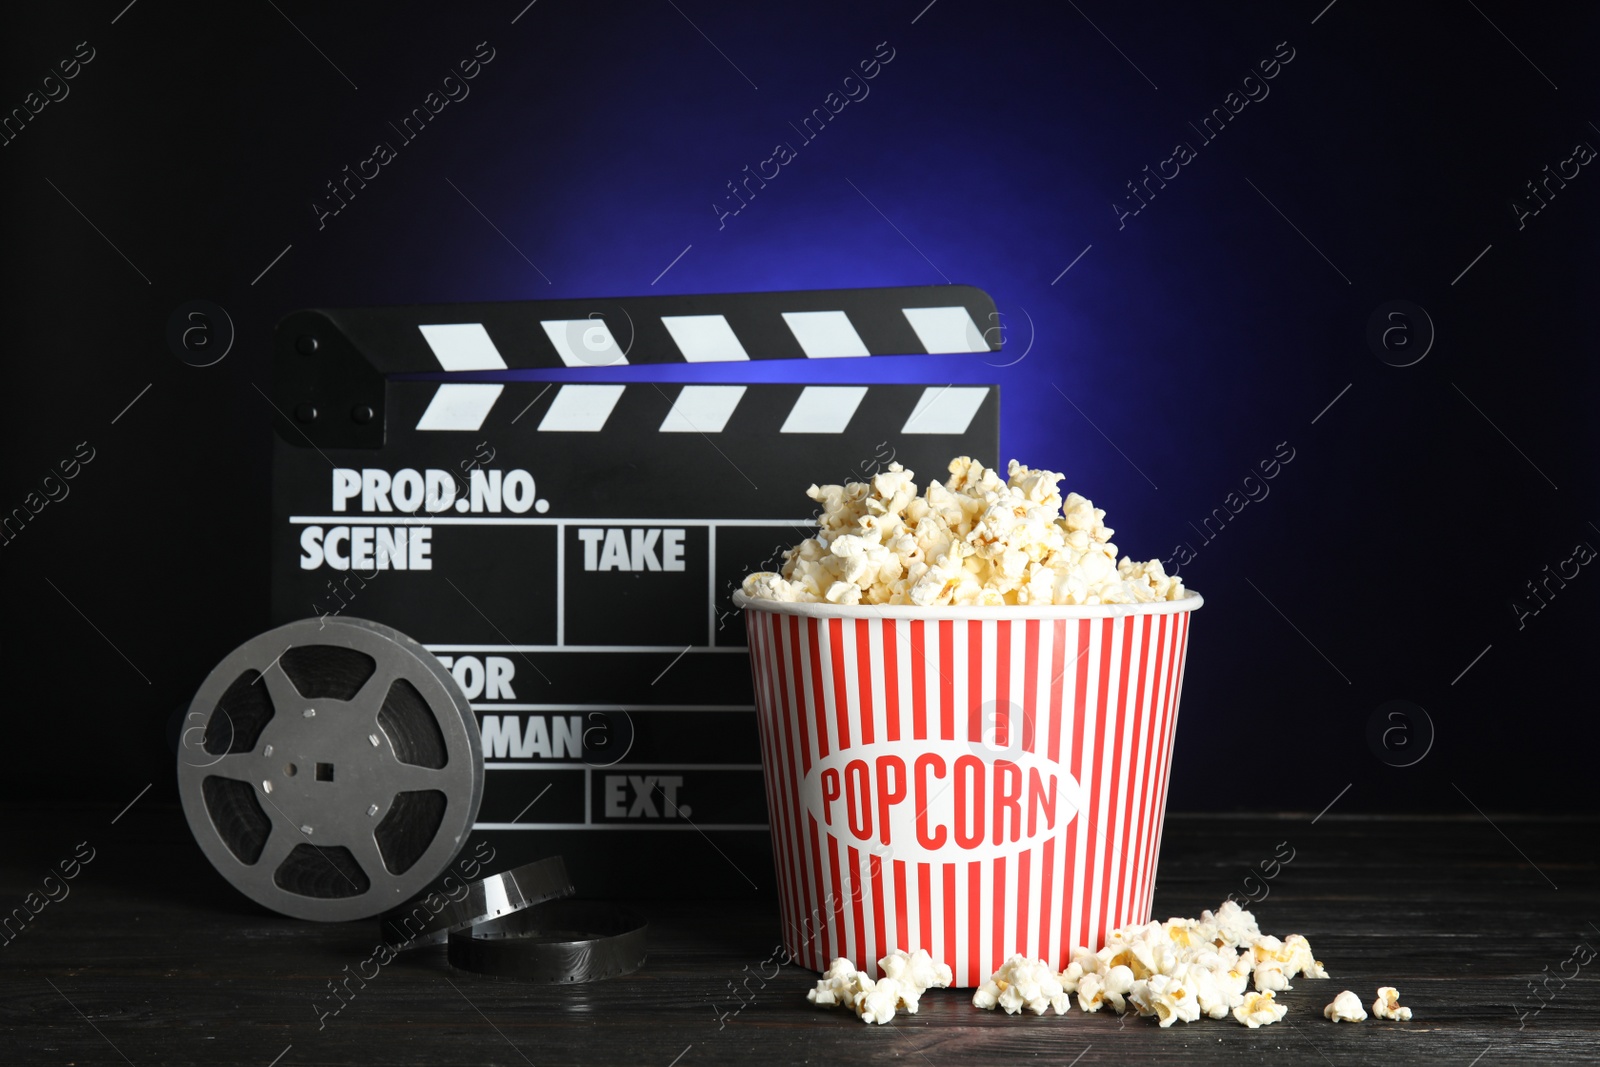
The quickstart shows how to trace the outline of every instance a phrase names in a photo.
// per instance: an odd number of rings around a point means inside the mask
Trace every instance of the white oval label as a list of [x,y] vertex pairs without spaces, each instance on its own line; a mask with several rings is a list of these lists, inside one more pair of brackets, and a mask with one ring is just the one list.
[[1064,766],[1017,747],[997,750],[980,743],[933,739],[863,744],[830,754],[815,763],[801,784],[805,806],[823,828],[848,844],[877,855],[912,862],[942,862],[980,860],[1022,852],[1063,831],[1084,804],[1080,785]]

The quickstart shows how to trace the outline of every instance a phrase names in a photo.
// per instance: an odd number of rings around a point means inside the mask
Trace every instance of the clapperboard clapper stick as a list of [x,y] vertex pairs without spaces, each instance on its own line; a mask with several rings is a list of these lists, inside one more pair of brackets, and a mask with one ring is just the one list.
[[[864,479],[898,461],[927,483],[957,454],[998,462],[999,387],[923,380],[916,355],[998,351],[1000,319],[988,294],[968,286],[919,287],[311,310],[288,314],[277,327],[272,565],[275,621],[352,615],[378,620],[415,637],[453,673],[477,716],[488,780],[476,826],[508,864],[562,853],[578,885],[685,894],[771,890],[771,849],[743,621],[729,598],[746,572],[777,567],[783,550],[815,530],[809,484]],[[516,380],[523,370],[890,355],[883,385],[652,383],[648,366],[624,383]],[[641,866],[666,871],[692,860],[706,879],[638,878]]]

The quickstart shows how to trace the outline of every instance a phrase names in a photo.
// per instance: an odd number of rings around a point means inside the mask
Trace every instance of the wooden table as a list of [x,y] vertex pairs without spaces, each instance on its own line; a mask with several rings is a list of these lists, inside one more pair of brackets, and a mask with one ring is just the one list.
[[[930,991],[919,1014],[869,1028],[844,1011],[812,1009],[803,998],[815,976],[788,966],[740,1006],[729,989],[767,960],[777,939],[776,904],[766,898],[641,906],[652,920],[650,961],[634,976],[582,987],[534,988],[452,971],[440,952],[383,966],[338,1014],[317,1019],[327,984],[372,954],[374,924],[317,925],[266,914],[225,885],[198,853],[177,810],[146,800],[111,824],[114,810],[6,808],[0,902],[12,909],[84,841],[94,856],[0,951],[6,974],[0,1064],[452,1064],[475,1065],[810,1063],[893,1062],[941,1067],[975,1063],[1214,1063],[1546,1065],[1600,1063],[1600,957],[1577,969],[1574,948],[1600,949],[1600,869],[1593,854],[1600,826],[1594,819],[1422,818],[1175,816],[1169,821],[1156,896],[1156,915],[1194,915],[1231,893],[1268,896],[1254,908],[1268,933],[1304,932],[1333,976],[1329,981],[1301,979],[1279,998],[1291,1008],[1286,1022],[1252,1032],[1228,1019],[1160,1029],[1149,1020],[1112,1014],[1024,1017],[975,1010],[966,993]],[[1379,984],[1396,985],[1417,1015],[1412,1022],[1335,1025],[1322,1019],[1321,1007],[1347,987],[1369,1005]],[[610,887],[618,897],[643,896],[654,879],[700,876],[718,893],[738,886],[686,853],[684,871],[640,870],[637,884]],[[1295,856],[1269,883],[1243,880],[1285,840]],[[1542,1010],[1528,983],[1549,976]]]

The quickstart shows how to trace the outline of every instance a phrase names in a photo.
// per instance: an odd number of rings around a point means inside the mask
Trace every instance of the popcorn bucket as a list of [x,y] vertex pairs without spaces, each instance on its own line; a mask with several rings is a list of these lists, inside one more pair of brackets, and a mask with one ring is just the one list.
[[1099,949],[1114,928],[1149,920],[1190,618],[1203,599],[1192,591],[1185,599],[1144,604],[980,607],[844,606],[734,597],[745,612],[786,949],[796,961],[821,972],[837,956],[876,977],[878,959],[893,949],[922,948],[953,967],[956,986],[976,987],[1016,952],[1064,970],[1076,945]]

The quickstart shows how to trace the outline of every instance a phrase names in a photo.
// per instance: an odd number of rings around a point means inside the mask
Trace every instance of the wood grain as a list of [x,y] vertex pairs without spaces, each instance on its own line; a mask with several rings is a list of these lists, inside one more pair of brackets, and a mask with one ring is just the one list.
[[[243,1064],[258,1067],[316,1064],[638,1064],[658,1067],[745,1063],[1063,1064],[1212,1063],[1565,1065],[1600,1063],[1600,957],[1565,982],[1552,977],[1541,1011],[1527,983],[1560,971],[1580,942],[1600,950],[1599,822],[1593,819],[1397,818],[1174,816],[1168,822],[1156,899],[1156,916],[1194,915],[1232,893],[1261,895],[1262,883],[1242,880],[1284,840],[1295,850],[1254,908],[1265,931],[1306,933],[1333,978],[1295,981],[1287,1022],[1256,1031],[1212,1019],[1164,1030],[1143,1019],[1102,1014],[1019,1018],[975,1010],[964,993],[929,993],[919,1014],[868,1028],[845,1012],[813,1010],[803,998],[815,976],[789,966],[763,984],[757,975],[777,942],[777,907],[769,897],[640,906],[652,918],[651,959],[637,975],[588,986],[551,989],[490,980],[451,970],[439,952],[383,966],[333,1015],[326,984],[361,969],[376,943],[375,924],[315,925],[268,914],[233,892],[203,860],[177,810],[145,801],[112,825],[113,808],[6,809],[6,847],[0,861],[0,906],[17,908],[85,840],[95,857],[0,950],[5,975],[0,1064]],[[1346,987],[1370,1004],[1380,984],[1396,985],[1416,1014],[1411,1023],[1328,1024],[1320,1008]],[[686,847],[682,870],[641,870],[632,885],[579,887],[590,897],[643,897],[656,879],[710,879],[707,892],[731,892],[717,867]],[[742,1004],[730,991],[747,978]]]

